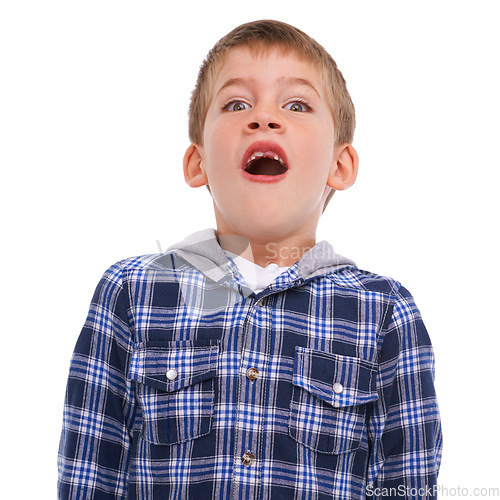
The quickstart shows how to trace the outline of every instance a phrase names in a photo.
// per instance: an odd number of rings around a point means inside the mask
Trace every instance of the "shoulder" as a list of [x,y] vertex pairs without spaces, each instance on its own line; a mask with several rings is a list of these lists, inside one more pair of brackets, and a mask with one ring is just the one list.
[[94,292],[92,302],[104,304],[104,303],[115,304],[119,302],[121,297],[127,297],[131,289],[141,285],[146,282],[153,282],[157,277],[159,271],[168,272],[175,272],[174,265],[165,265],[165,262],[173,259],[175,252],[168,252],[164,253],[156,253],[137,255],[122,259],[115,262],[108,266],[102,274]]
[[402,287],[400,282],[390,277],[380,275],[375,273],[351,266],[329,274],[326,276],[341,287],[356,290],[376,293],[393,296],[397,295],[399,291]]
[[178,257],[176,250],[157,253],[144,254],[128,257],[115,262],[108,267],[103,274],[103,278],[113,281],[126,281],[139,279],[142,277],[161,272],[177,271],[182,268],[188,266],[186,262]]
[[339,290],[343,290],[347,293],[351,292],[359,298],[362,298],[373,303],[384,304],[386,307],[386,318],[393,316],[402,321],[412,318],[412,320],[421,316],[411,292],[397,280],[391,277],[381,275],[354,267],[347,267],[336,272],[328,274],[327,277],[337,285]]

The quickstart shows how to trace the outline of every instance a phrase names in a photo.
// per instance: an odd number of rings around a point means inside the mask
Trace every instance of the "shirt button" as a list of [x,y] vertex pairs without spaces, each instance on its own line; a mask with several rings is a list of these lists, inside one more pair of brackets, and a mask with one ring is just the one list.
[[343,392],[343,385],[337,382],[333,384],[333,391],[337,394],[339,394]]
[[256,380],[259,376],[259,372],[256,368],[252,367],[248,369],[246,373],[247,378],[252,381]]
[[168,380],[174,380],[177,378],[178,374],[177,370],[173,369],[169,369],[166,373],[166,376]]
[[265,298],[263,298],[259,300],[258,304],[261,308],[262,307],[265,305]]
[[247,451],[242,457],[242,461],[244,465],[248,467],[252,465],[255,461],[255,455],[249,451]]

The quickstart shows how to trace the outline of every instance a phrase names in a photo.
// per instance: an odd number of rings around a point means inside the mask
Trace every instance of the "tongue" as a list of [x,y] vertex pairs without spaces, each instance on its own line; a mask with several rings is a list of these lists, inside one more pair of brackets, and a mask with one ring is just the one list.
[[271,158],[261,158],[253,161],[246,170],[249,173],[253,175],[278,175],[285,172],[286,168],[278,161]]

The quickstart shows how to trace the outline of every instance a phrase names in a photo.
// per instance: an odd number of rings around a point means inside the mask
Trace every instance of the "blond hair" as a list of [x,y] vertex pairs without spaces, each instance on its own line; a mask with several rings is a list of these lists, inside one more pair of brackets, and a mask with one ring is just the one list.
[[[212,96],[214,83],[228,53],[231,48],[242,46],[247,46],[251,49],[261,53],[273,48],[278,48],[285,52],[292,52],[299,57],[309,61],[319,70],[322,76],[333,118],[335,135],[335,144],[352,143],[355,126],[355,109],[346,87],[346,83],[334,60],[326,50],[317,42],[299,29],[285,23],[273,20],[259,20],[238,26],[218,41],[210,51],[200,67],[197,81],[191,97],[189,112],[189,137],[191,142],[203,145],[203,132],[207,113]],[[323,211],[334,193],[333,189],[324,203]]]

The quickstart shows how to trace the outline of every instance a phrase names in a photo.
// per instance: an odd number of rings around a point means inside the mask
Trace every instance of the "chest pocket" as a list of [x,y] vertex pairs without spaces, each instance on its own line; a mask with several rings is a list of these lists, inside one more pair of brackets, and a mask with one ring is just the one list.
[[142,435],[149,443],[169,445],[191,440],[210,433],[211,429],[214,404],[214,379],[217,373],[219,347],[216,341],[169,341],[165,342],[144,342],[135,345],[128,373],[129,378],[137,383],[137,397],[142,408],[143,427]]
[[303,445],[317,452],[331,454],[342,454],[359,448],[361,441],[366,435],[366,425],[365,420],[367,404],[378,399],[376,388],[376,366],[362,359],[314,350],[296,346],[295,351],[292,400],[290,404],[289,435]]

